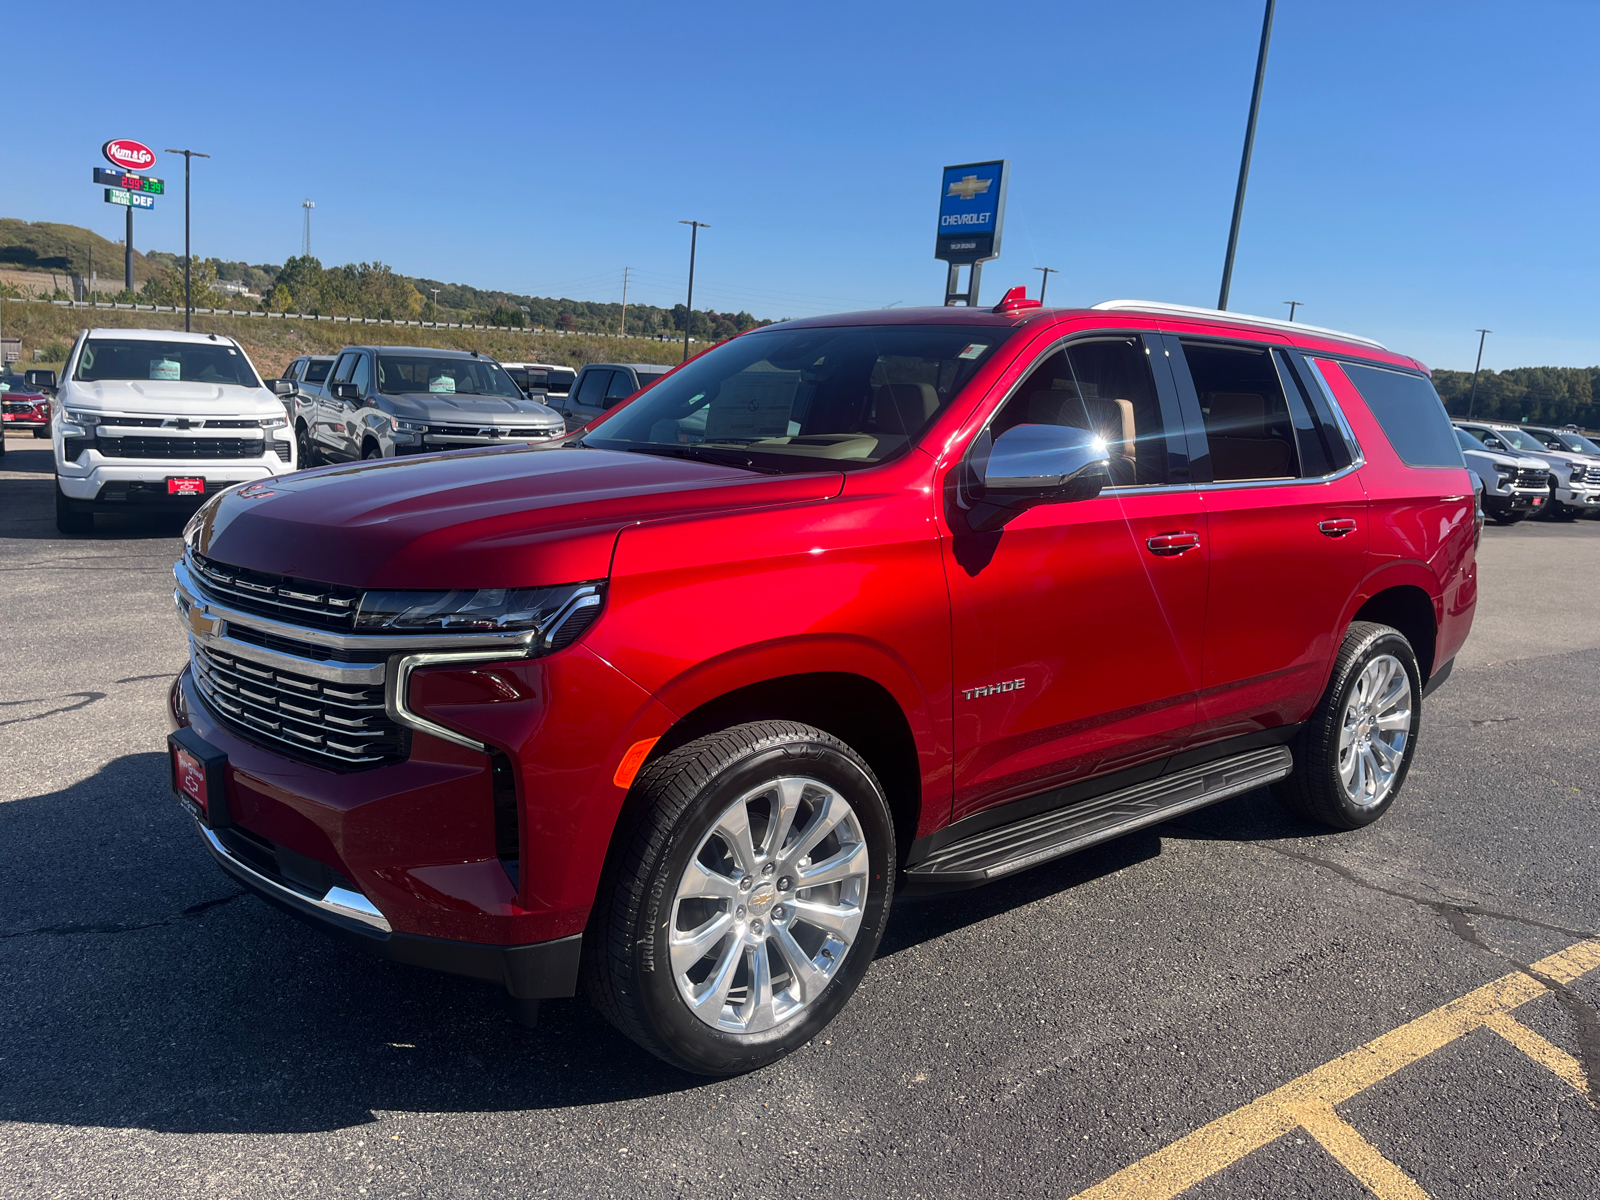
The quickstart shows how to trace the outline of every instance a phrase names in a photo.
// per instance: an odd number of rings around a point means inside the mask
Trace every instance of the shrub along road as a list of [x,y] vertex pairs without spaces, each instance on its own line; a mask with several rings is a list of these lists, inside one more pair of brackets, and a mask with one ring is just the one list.
[[[685,1077],[642,1055],[580,1001],[547,1003],[539,1030],[517,1027],[492,988],[365,959],[246,895],[214,867],[166,788],[163,695],[186,652],[171,609],[170,565],[180,550],[175,524],[108,520],[93,538],[60,539],[52,526],[48,451],[14,437],[0,473],[0,603],[8,617],[0,691],[0,985],[0,1196],[339,1195],[829,1196],[1074,1195],[1110,1179],[1095,1195],[1361,1196],[1360,1177],[1380,1196],[1589,1197],[1600,1171],[1600,1115],[1586,1096],[1600,1079],[1600,971],[1579,972],[1600,923],[1600,756],[1593,718],[1600,699],[1600,522],[1486,530],[1479,624],[1449,683],[1426,705],[1419,756],[1398,807],[1374,829],[1339,836],[1293,821],[1258,792],[988,888],[901,904],[863,989],[823,1039],[766,1072],[727,1082]],[[1492,984],[1483,1021],[1438,1009]]]

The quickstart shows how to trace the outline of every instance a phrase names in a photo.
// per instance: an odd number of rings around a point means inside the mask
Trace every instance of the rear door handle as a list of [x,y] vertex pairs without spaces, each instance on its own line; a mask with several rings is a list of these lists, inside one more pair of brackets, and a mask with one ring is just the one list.
[[1346,518],[1342,519],[1330,519],[1321,521],[1318,526],[1320,532],[1331,538],[1339,538],[1356,531],[1358,525],[1354,519]]
[[1200,540],[1199,534],[1191,531],[1184,531],[1153,536],[1147,539],[1146,544],[1150,552],[1160,557],[1171,557],[1180,555],[1199,546]]

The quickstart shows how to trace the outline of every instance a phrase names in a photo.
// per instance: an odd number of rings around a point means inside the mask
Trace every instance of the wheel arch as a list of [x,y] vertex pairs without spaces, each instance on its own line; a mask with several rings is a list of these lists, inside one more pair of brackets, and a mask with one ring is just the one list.
[[1386,581],[1387,585],[1364,599],[1352,617],[1351,621],[1371,621],[1391,626],[1405,636],[1415,652],[1422,680],[1425,684],[1434,671],[1439,622],[1434,599],[1426,589],[1413,582]]

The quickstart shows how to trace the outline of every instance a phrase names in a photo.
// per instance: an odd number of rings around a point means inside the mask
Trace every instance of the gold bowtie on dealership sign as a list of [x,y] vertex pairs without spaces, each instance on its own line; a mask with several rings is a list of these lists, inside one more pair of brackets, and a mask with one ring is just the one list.
[[957,181],[950,183],[947,196],[958,196],[965,200],[971,200],[977,195],[987,193],[992,183],[991,179],[979,179],[974,175],[967,175]]

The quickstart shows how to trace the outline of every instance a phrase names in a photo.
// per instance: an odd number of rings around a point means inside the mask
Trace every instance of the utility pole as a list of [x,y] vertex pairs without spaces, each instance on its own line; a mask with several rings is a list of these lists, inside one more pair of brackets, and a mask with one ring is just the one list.
[[682,220],[678,223],[691,225],[691,253],[689,269],[687,308],[684,338],[683,361],[687,361],[689,351],[690,331],[692,327],[692,295],[696,250],[698,227],[709,227],[708,223],[689,220]]
[[304,211],[304,227],[302,249],[302,257],[309,257],[311,253],[311,212],[316,205],[309,198],[303,200],[302,207]]
[[185,332],[190,331],[192,310],[190,289],[191,285],[190,216],[190,163],[192,157],[210,158],[208,154],[186,149],[174,149],[168,148],[166,153],[181,154],[185,157],[185,255],[184,278],[185,320]]
[[1253,89],[1225,260],[1217,308],[1227,310],[1234,261],[1261,98],[1276,0],[1266,0],[1264,17]]
[[429,289],[433,294],[433,299],[435,307],[435,317],[437,320],[438,295],[441,290],[440,288],[431,288]]
[[1041,306],[1043,305],[1048,281],[1048,275],[1052,273],[1059,273],[1058,269],[1047,267],[1038,267],[1034,268],[1042,273],[1041,279],[1040,302]]
[[1485,339],[1490,330],[1484,329],[1479,329],[1474,331],[1480,332],[1480,343],[1469,395],[1469,402],[1468,417],[1472,417],[1475,401],[1475,392],[1481,364]]
[[631,268],[625,266],[624,271],[621,322],[621,328],[619,336],[625,337],[626,329],[626,318],[627,294],[629,279]]
[[1282,302],[1290,307],[1289,321],[1292,323],[1295,318],[1295,314],[1297,307],[1305,305],[1303,302],[1292,300]]

